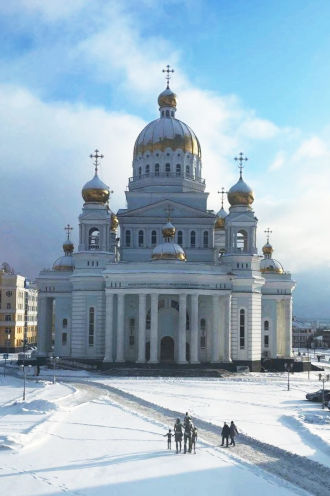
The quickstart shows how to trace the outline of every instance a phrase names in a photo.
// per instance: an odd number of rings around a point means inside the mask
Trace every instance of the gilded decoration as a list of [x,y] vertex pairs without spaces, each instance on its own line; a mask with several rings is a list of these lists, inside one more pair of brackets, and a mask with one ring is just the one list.
[[108,201],[109,197],[109,191],[108,189],[86,188],[87,189],[83,189],[82,194],[84,201],[87,203],[95,202],[96,203],[105,203]]
[[113,213],[111,215],[111,231],[116,231],[118,227],[119,223],[117,216]]
[[225,227],[225,219],[221,217],[217,217],[215,224],[215,229],[224,229]]
[[168,253],[162,252],[164,253],[156,253],[152,254],[152,259],[155,260],[175,260],[186,261],[186,257],[184,253],[181,252],[177,253]]
[[174,152],[177,149],[181,149],[183,152],[192,154],[201,157],[201,151],[199,143],[196,137],[195,138],[192,134],[188,135],[184,135],[176,134],[173,138],[167,137],[159,138],[159,140],[151,140],[146,143],[143,142],[139,143],[139,137],[137,140],[134,150],[134,157],[139,155],[143,155],[147,152],[152,153],[156,151],[164,152],[167,148],[171,148]]
[[230,192],[229,190],[228,195],[228,200],[231,205],[251,205],[254,201],[253,191],[246,192],[236,191]]
[[283,273],[283,269],[282,268],[278,266],[278,267],[271,265],[269,265],[269,266],[261,268],[260,271],[263,273],[274,273],[281,274]]

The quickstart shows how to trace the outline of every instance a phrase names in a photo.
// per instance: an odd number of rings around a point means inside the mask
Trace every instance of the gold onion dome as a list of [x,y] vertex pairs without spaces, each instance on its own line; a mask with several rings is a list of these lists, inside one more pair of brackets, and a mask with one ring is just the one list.
[[270,244],[268,240],[264,246],[263,246],[262,250],[264,255],[269,255],[271,256],[273,252],[273,248],[271,244]]
[[177,104],[177,96],[168,86],[158,97],[158,103],[160,108],[165,107],[171,107],[176,108]]
[[72,254],[74,250],[74,245],[72,241],[68,238],[64,241],[64,242],[62,246],[65,254]]
[[58,271],[72,271],[74,270],[74,266],[72,254],[74,249],[74,246],[69,237],[64,241],[63,245],[64,255],[60,257],[54,262],[53,266],[53,270]]
[[240,177],[237,183],[233,186],[229,190],[227,195],[229,203],[233,206],[240,205],[244,206],[248,206],[252,204],[254,200],[254,195],[252,190],[249,185],[245,183],[242,177]]
[[98,176],[97,171],[96,171],[94,176],[92,180],[88,181],[84,186],[82,190],[82,197],[86,203],[101,203],[105,204],[109,200],[110,192],[109,188],[106,184],[102,182]]
[[111,231],[116,231],[118,227],[119,223],[118,217],[113,213],[111,215]]
[[273,250],[273,246],[269,243],[269,239],[267,239],[267,241],[265,245],[264,245],[262,249],[264,256],[260,263],[260,271],[263,273],[272,273],[281,274],[285,271],[284,270],[280,262],[272,258]]
[[222,206],[221,208],[217,214],[215,224],[215,229],[224,229],[225,227],[225,219],[228,214],[227,213]]
[[152,260],[181,261],[186,261],[186,256],[184,251],[180,245],[174,243],[174,238],[176,229],[169,220],[165,225],[162,230],[164,241],[155,247],[152,253]]

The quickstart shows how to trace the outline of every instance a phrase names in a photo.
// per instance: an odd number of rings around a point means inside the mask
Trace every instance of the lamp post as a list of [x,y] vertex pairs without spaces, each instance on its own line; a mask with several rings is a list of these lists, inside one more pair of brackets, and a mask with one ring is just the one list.
[[59,359],[59,357],[57,357],[51,356],[50,359],[53,363],[53,384],[55,384],[56,380],[56,361],[60,360]]
[[[26,395],[26,366],[27,365],[23,364],[19,366],[22,368],[23,372],[23,401],[25,401]],[[28,365],[29,368],[31,368],[31,365]]]
[[290,372],[292,372],[294,366],[293,362],[285,362],[284,364],[284,368],[287,370],[288,374],[287,390],[289,391],[290,389]]
[[330,379],[330,374],[319,374],[319,380],[322,381],[323,385],[322,392],[322,409],[326,408],[325,407],[325,399],[324,386],[325,382],[329,381]]

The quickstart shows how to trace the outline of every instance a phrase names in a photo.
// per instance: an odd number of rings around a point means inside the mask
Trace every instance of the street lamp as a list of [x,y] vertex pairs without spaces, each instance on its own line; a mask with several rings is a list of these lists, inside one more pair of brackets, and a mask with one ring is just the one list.
[[326,408],[325,407],[325,395],[324,386],[325,382],[329,381],[330,379],[330,374],[324,374],[326,373],[321,374],[320,372],[319,376],[319,380],[322,381],[323,385],[322,398],[322,409]]
[[[23,372],[23,378],[24,376],[23,383],[23,401],[25,401],[26,393],[26,366],[25,364],[21,364],[20,367],[22,368]],[[29,368],[31,368],[31,365],[28,365]]]
[[9,347],[11,338],[11,334],[10,329],[6,329],[7,337],[7,355],[9,355]]
[[60,360],[59,359],[59,357],[57,357],[51,356],[50,359],[53,363],[53,384],[55,384],[56,380],[55,371],[56,373],[56,361]]
[[287,389],[289,392],[290,388],[290,372],[292,372],[294,366],[293,362],[285,362],[284,364],[284,368],[286,369],[288,373],[288,378]]

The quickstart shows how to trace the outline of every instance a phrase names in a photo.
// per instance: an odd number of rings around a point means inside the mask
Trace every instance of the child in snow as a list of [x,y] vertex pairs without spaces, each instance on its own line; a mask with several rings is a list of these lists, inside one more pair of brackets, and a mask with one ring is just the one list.
[[171,429],[169,429],[168,433],[165,434],[164,437],[167,437],[167,445],[168,449],[171,449],[171,439],[173,436],[172,432],[171,434]]
[[182,433],[182,425],[179,418],[178,417],[174,426],[175,437],[176,447],[176,453],[178,453],[179,449],[181,453],[182,438],[183,434]]
[[196,443],[198,434],[197,432],[197,428],[195,427],[193,427],[192,434],[192,438],[191,445],[192,443],[192,448],[194,451],[195,454],[196,452]]

